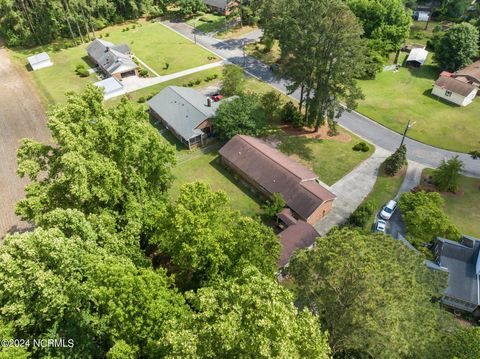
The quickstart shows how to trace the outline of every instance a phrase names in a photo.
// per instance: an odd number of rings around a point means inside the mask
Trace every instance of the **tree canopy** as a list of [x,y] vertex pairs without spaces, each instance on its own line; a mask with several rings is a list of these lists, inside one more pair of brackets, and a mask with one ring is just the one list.
[[108,25],[120,23],[126,20],[136,19],[146,14],[157,16],[161,15],[166,9],[166,5],[173,1],[167,0],[99,0],[94,1],[78,0],[37,0],[33,1],[17,0],[1,0],[0,5],[0,36],[6,40],[8,46],[28,46],[45,44],[62,37],[71,37],[74,44],[79,37],[84,42],[83,36],[90,38],[94,36],[96,30],[103,28]]
[[208,185],[199,182],[185,185],[181,188],[177,202],[171,206],[156,234],[152,239],[152,243],[158,245],[159,253],[168,256],[177,274],[177,282],[181,288],[195,288],[206,285],[222,277],[234,276],[247,264],[256,266],[264,275],[274,275],[280,251],[280,245],[272,230],[261,224],[258,220],[247,217],[241,216],[239,212],[231,209],[226,194],[222,192],[213,192]]
[[474,59],[478,56],[479,46],[478,48],[479,36],[479,31],[472,25],[468,23],[460,23],[462,24],[457,24],[448,29],[444,36],[439,41],[438,45],[436,46],[435,59],[443,69],[450,71],[456,71],[471,64]]
[[433,181],[437,187],[441,191],[445,191],[456,192],[458,189],[459,183],[461,176],[461,172],[465,164],[456,156],[446,161],[442,159],[440,166],[434,171],[433,176]]
[[39,219],[43,214],[57,208],[68,208],[77,209],[87,214],[110,210],[116,213],[134,229],[133,221],[143,216],[152,216],[161,206],[164,201],[164,195],[172,179],[170,171],[175,162],[174,147],[161,141],[158,131],[149,124],[144,111],[135,108],[127,101],[112,109],[106,109],[103,105],[102,90],[90,84],[82,94],[70,94],[66,104],[54,107],[49,113],[48,126],[51,131],[54,144],[43,144],[33,140],[27,139],[22,142],[17,154],[19,166],[18,171],[21,177],[27,176],[31,181],[25,188],[26,197],[17,204],[16,211],[23,219],[34,221]]
[[335,356],[374,357],[396,358],[415,357],[426,357],[423,354],[436,339],[443,314],[438,303],[432,303],[432,298],[439,297],[446,285],[445,277],[429,271],[424,264],[424,258],[389,236],[373,235],[364,235],[352,230],[343,229],[335,231],[327,236],[318,238],[313,249],[299,251],[290,261],[287,271],[293,280],[302,304],[316,311],[321,321],[321,328],[329,332],[329,342]]
[[242,134],[257,137],[265,135],[268,127],[264,110],[258,96],[250,94],[241,94],[238,98],[230,99],[221,103],[216,113],[214,120],[214,129],[220,139],[226,141],[238,134]]
[[322,333],[314,316],[307,310],[299,312],[293,303],[293,297],[291,293],[277,284],[274,278],[263,275],[254,267],[245,267],[238,277],[220,281],[215,287],[203,287],[196,292],[188,292],[186,297],[193,310],[190,320],[184,321],[180,327],[176,329],[181,335],[174,333],[166,338],[174,357],[189,358],[195,357],[202,358],[299,358],[328,359],[330,351],[326,339],[326,335]]

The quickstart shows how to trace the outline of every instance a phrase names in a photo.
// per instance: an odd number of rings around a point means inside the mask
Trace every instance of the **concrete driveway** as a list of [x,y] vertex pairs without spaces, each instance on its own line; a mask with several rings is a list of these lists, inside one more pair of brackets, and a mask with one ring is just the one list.
[[14,213],[14,207],[16,202],[24,197],[24,187],[27,181],[19,178],[16,174],[17,167],[16,152],[22,138],[33,138],[45,142],[51,141],[50,133],[46,127],[46,118],[44,109],[35,91],[31,86],[29,79],[24,78],[29,74],[25,74],[23,69],[18,69],[8,56],[5,48],[1,47],[0,52],[0,98],[0,218],[0,240],[7,233],[25,229],[30,226],[26,223],[21,221]]

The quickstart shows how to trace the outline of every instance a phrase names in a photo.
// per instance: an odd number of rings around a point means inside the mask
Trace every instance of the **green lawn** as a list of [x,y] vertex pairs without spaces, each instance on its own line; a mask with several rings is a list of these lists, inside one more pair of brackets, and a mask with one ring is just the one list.
[[246,47],[246,53],[251,56],[269,65],[275,63],[280,57],[280,48],[277,40],[275,42],[270,52],[265,52],[265,45],[261,44],[260,42],[247,44]]
[[[445,201],[445,212],[452,222],[457,225],[463,235],[464,234],[474,236],[480,238],[480,212],[479,208],[480,198],[480,179],[470,177],[462,176],[460,182],[460,187],[459,194],[441,193]],[[432,169],[425,169],[422,174],[422,176],[431,175],[433,171]]]
[[379,73],[376,79],[359,81],[361,87],[365,95],[365,99],[359,103],[358,111],[387,127],[402,133],[408,120],[416,121],[415,125],[410,129],[408,136],[417,140],[439,147],[455,151],[468,152],[480,146],[480,139],[478,135],[480,131],[480,100],[476,99],[468,107],[461,107],[445,102],[434,97],[430,94],[433,83],[438,76],[439,70],[431,64],[431,55],[429,61],[422,69],[408,69],[403,67],[397,72],[390,71]]
[[370,157],[374,150],[374,146],[370,144],[370,150],[367,152],[361,152],[353,151],[352,147],[361,140],[351,133],[343,129],[339,129],[340,132],[347,133],[351,138],[349,142],[342,142],[337,140],[329,139],[323,140],[308,138],[301,136],[287,136],[281,133],[277,136],[280,141],[279,149],[284,153],[303,163],[314,171],[322,181],[329,185],[333,184],[347,174],[363,161]]
[[249,216],[261,215],[260,200],[256,194],[240,184],[233,174],[226,170],[220,163],[217,152],[207,154],[204,154],[177,165],[173,170],[175,178],[170,192],[173,198],[177,198],[181,185],[183,184],[195,181],[201,181],[209,184],[213,190],[222,190],[226,192],[233,208],[238,210],[243,214]]
[[406,167],[400,171],[396,176],[387,176],[384,172],[384,166],[382,165],[379,170],[378,176],[373,188],[367,197],[365,198],[364,203],[369,202],[374,206],[375,212],[365,227],[366,229],[370,229],[374,222],[377,211],[385,204],[396,196],[402,184],[405,177],[406,171]]
[[[98,32],[97,36],[114,43],[126,43],[131,47],[132,52],[161,75],[174,73],[219,60],[214,55],[158,23],[140,21],[136,24],[130,23],[110,27]],[[46,51],[52,59],[54,66],[29,73],[42,98],[45,105],[49,105],[64,102],[66,98],[64,94],[68,91],[80,91],[84,89],[87,83],[98,81],[96,75],[91,75],[86,78],[81,78],[75,74],[75,67],[80,64],[90,67],[86,51],[86,44],[68,48],[65,44],[69,41],[61,43],[56,43],[30,49],[16,49],[10,50],[11,57],[26,69],[27,57],[39,52]],[[129,31],[121,31],[128,27]]]
[[409,38],[405,41],[408,43],[414,43],[426,45],[427,41],[431,38],[434,29],[437,25],[441,25],[441,23],[436,21],[430,21],[426,30],[425,28],[427,24],[426,22],[414,21],[411,28]]
[[187,20],[186,23],[193,27],[196,27],[196,29],[206,33],[217,31],[221,29],[225,26],[225,20],[226,22],[225,16],[215,14],[207,13],[207,14],[196,16]]

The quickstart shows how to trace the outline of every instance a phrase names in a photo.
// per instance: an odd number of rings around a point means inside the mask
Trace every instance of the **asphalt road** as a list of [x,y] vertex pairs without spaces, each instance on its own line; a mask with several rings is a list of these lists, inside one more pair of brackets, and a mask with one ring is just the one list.
[[[199,31],[195,31],[191,26],[181,22],[164,22],[165,25],[191,40],[196,39],[197,43],[232,63],[243,67],[247,73],[267,83],[283,92],[287,92],[287,86],[288,82],[283,79],[277,79],[267,65],[250,56],[244,56],[242,48],[245,43],[256,41],[261,35],[260,30],[236,39],[222,40],[216,39]],[[401,135],[356,112],[343,112],[339,122],[343,127],[377,146],[392,152],[397,149],[401,141]],[[436,168],[442,159],[447,159],[458,155],[465,165],[464,173],[469,176],[480,177],[480,160],[474,161],[469,155],[441,149],[407,138],[405,142],[408,154],[408,159],[415,161],[424,166]],[[299,91],[290,95],[295,99],[299,100]]]

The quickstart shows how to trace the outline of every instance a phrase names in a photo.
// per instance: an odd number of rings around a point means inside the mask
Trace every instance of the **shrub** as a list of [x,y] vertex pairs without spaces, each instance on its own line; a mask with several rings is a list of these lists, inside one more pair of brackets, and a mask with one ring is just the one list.
[[300,112],[298,111],[296,106],[290,101],[285,104],[282,109],[282,113],[281,115],[284,121],[290,123],[291,123],[294,128],[300,128],[304,126],[304,118]]
[[111,34],[107,32],[106,34],[105,32],[105,37],[109,37],[110,35]]
[[89,74],[88,70],[83,67],[79,67],[81,68],[77,68],[76,71],[75,71],[78,76],[83,77],[88,77],[89,75]]
[[164,70],[168,70],[170,65],[167,61],[167,64],[166,62],[163,68]]
[[442,191],[456,192],[458,188],[462,170],[465,164],[456,156],[447,161],[443,160],[442,161],[438,169],[435,170],[432,177],[433,182],[441,192]]
[[85,66],[82,64],[80,64],[76,66],[76,71],[80,70],[81,69],[85,69]]
[[151,94],[150,94],[146,96],[146,100],[150,100],[152,98],[157,94],[153,93]]
[[370,219],[373,214],[375,210],[373,203],[369,202],[365,202],[367,203],[362,204],[351,214],[347,220],[347,225],[353,227],[357,227],[364,228]]
[[134,26],[133,24],[131,28],[132,30],[136,28],[136,27],[135,23]]
[[139,75],[142,77],[148,77],[148,70],[147,70],[143,68],[142,67],[139,71]]
[[141,97],[136,101],[139,103],[145,103],[146,102],[146,98],[142,96],[143,97]]
[[201,79],[196,79],[195,81],[195,85],[198,85],[202,82]]
[[385,173],[390,176],[394,176],[403,166],[406,162],[406,146],[402,145],[390,156],[385,160]]
[[369,148],[368,144],[362,141],[352,147],[353,150],[356,151],[368,152],[370,148]]

